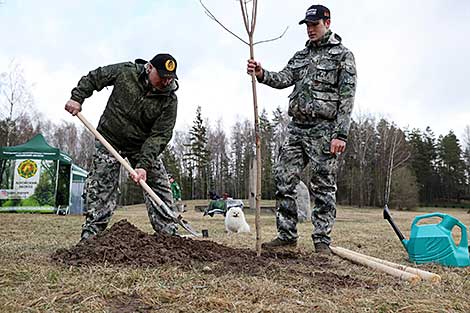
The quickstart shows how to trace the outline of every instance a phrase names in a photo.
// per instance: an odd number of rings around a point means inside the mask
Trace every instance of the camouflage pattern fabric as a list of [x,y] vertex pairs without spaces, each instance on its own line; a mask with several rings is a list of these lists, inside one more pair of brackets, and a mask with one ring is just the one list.
[[331,140],[336,138],[346,141],[350,125],[350,118],[353,107],[356,85],[356,69],[353,54],[341,44],[341,37],[329,31],[318,43],[308,41],[305,49],[297,52],[282,71],[274,72],[263,70],[264,76],[258,81],[272,87],[280,89],[295,85],[293,92],[289,96],[289,114],[292,118],[285,143],[281,147],[275,170],[278,238],[282,240],[295,240],[298,236],[296,227],[298,220],[295,189],[300,180],[299,175],[309,162],[312,166],[312,178],[309,189],[315,200],[315,205],[312,211],[312,221],[314,228],[312,237],[314,242],[331,243],[330,235],[336,216],[336,156],[330,153]]
[[151,164],[163,151],[171,138],[177,115],[177,98],[175,91],[179,88],[176,80],[164,90],[158,90],[152,87],[148,81],[148,77],[144,66],[146,61],[138,59],[134,63],[128,62],[99,67],[80,79],[77,86],[71,92],[71,99],[83,104],[86,98],[90,97],[94,91],[99,91],[108,86],[114,86],[106,107],[100,119],[97,129],[113,147],[125,154],[134,155],[138,162],[135,167],[147,169]]
[[293,92],[289,96],[289,108],[288,113],[297,124],[304,126],[313,126],[318,119],[324,119],[331,120],[335,126],[332,132],[332,137],[346,140],[350,125],[350,118],[353,106],[356,86],[356,68],[353,54],[341,44],[341,37],[329,31],[318,43],[308,42],[306,48],[296,53],[289,61],[286,67],[281,72],[271,72],[264,69],[264,75],[260,82],[269,86],[280,89],[295,85]]
[[[120,164],[107,150],[101,143],[96,142],[96,149],[94,157],[92,170],[87,178],[85,192],[86,220],[82,227],[82,237],[90,235],[95,235],[105,230],[114,212],[117,207]],[[164,202],[171,206],[172,202],[172,196],[170,186],[165,168],[159,156],[147,169],[147,183]],[[146,193],[144,193],[149,219],[154,230],[158,232],[165,232],[173,235],[177,234],[177,226],[173,221],[166,219],[158,213],[152,201]],[[135,158],[132,156],[128,156],[131,164],[135,163]]]
[[313,238],[314,242],[323,242],[330,245],[331,240],[330,235],[336,215],[336,183],[337,157],[330,153],[331,132],[334,126],[330,121],[319,121],[315,127],[302,129],[291,123],[288,128],[288,136],[281,149],[275,169],[275,177],[277,206],[277,220],[278,238],[285,240],[297,239],[298,235],[296,226],[298,221],[298,216],[296,200],[296,188],[300,181],[300,173],[310,162],[313,173],[309,188],[315,199],[315,205],[312,211],[312,222],[314,226]]

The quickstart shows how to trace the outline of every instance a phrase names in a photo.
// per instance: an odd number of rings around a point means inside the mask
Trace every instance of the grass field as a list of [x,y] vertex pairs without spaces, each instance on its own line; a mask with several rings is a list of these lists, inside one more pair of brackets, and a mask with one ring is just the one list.
[[[0,312],[226,312],[455,312],[470,312],[470,268],[451,268],[430,264],[417,266],[441,275],[442,283],[435,285],[423,282],[414,285],[387,275],[346,261],[336,256],[328,257],[328,271],[364,284],[336,285],[333,280],[329,283],[328,278],[316,279],[320,275],[308,275],[312,272],[321,273],[322,268],[311,268],[303,264],[268,275],[258,275],[216,274],[210,271],[210,265],[185,270],[169,265],[153,268],[139,268],[106,265],[83,267],[64,267],[51,263],[49,256],[59,248],[67,248],[77,243],[83,218],[78,216],[36,215],[30,214],[0,214]],[[411,265],[406,261],[407,255],[388,223],[382,219],[382,211],[378,209],[359,209],[340,207],[333,234],[334,244],[363,253],[398,263]],[[228,236],[224,231],[223,216],[205,217],[192,209],[196,202],[190,202],[185,216],[196,229],[208,228],[211,240],[230,247],[255,249],[254,214],[248,213],[247,218],[253,233]],[[113,222],[126,219],[145,232],[152,232],[144,206],[134,206],[118,210],[113,217]],[[299,224],[299,253],[308,254],[313,251],[310,235],[312,227],[310,222]],[[431,209],[417,212],[393,212],[394,218],[405,235],[409,235],[411,222],[417,214],[435,211]],[[262,215],[262,234],[264,241],[275,237],[275,215],[268,212]],[[470,215],[461,209],[443,210],[439,211],[458,217],[465,225],[470,225]]]

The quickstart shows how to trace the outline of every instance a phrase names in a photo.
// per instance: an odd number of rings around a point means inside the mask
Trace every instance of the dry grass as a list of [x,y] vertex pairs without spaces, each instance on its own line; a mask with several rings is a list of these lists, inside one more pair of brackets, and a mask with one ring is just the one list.
[[[170,265],[158,268],[133,268],[102,265],[83,268],[66,268],[50,263],[49,256],[56,249],[74,245],[79,237],[83,217],[19,214],[1,214],[0,219],[0,312],[251,312],[369,312],[470,312],[470,268],[451,268],[434,265],[418,266],[441,275],[443,281],[438,285],[423,283],[413,285],[348,262],[334,256],[330,258],[329,270],[334,270],[338,275],[351,277],[365,282],[374,288],[320,285],[312,275],[307,275],[312,269],[303,265],[271,275],[256,276],[227,274],[217,275],[202,267],[184,271]],[[379,209],[364,209],[340,208],[333,235],[336,245],[406,265],[406,253],[389,225],[383,220]],[[238,236],[229,236],[223,232],[223,216],[208,218],[191,210],[185,215],[197,229],[208,228],[210,239],[227,246],[251,248],[255,246],[255,232]],[[116,211],[113,222],[125,218],[144,231],[151,232],[151,228],[142,205]],[[312,227],[310,223],[299,224],[300,242],[299,250],[306,252],[313,251],[310,236]],[[393,212],[396,221],[404,233],[408,236],[412,219],[422,212]],[[271,239],[275,235],[274,216],[271,212],[262,215],[263,240]],[[470,226],[470,216],[463,210],[445,210],[466,224]],[[254,230],[254,214],[248,214],[248,221]]]

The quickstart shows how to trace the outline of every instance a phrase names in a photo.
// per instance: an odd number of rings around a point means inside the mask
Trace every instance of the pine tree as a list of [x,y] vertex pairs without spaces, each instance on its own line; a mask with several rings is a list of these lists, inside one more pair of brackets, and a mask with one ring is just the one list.
[[173,176],[177,182],[180,182],[181,178],[181,168],[180,159],[179,161],[173,147],[170,143],[165,149],[162,154],[162,160],[165,166],[166,170],[168,174]]
[[454,133],[451,131],[445,136],[440,136],[438,142],[438,168],[440,176],[441,190],[443,190],[443,200],[450,202],[455,201],[460,202],[461,198],[463,195],[465,188],[466,179],[465,178],[465,164],[462,158],[462,150],[458,139]]
[[259,118],[259,123],[261,140],[262,172],[261,184],[262,190],[262,199],[273,199],[275,192],[274,188],[273,167],[273,127],[269,121],[266,110],[263,110]]
[[411,167],[415,174],[417,180],[417,184],[419,192],[419,198],[420,202],[429,204],[432,203],[437,195],[436,184],[437,175],[435,167],[436,161],[436,147],[434,135],[431,129],[427,127],[424,133],[417,129],[413,129],[408,136],[408,141],[410,145],[412,153],[411,154]]
[[190,144],[189,142],[190,152],[184,157],[189,161],[189,165],[193,166],[194,172],[191,168],[191,182],[193,194],[192,193],[193,198],[205,198],[208,192],[209,158],[209,152],[207,148],[207,144],[208,140],[206,127],[203,122],[200,105],[198,106],[196,112],[196,116],[192,126],[189,132],[190,134]]

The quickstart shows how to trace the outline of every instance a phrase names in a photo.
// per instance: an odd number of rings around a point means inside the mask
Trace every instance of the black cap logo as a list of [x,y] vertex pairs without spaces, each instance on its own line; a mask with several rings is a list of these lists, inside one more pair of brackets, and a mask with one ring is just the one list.
[[175,67],[175,62],[172,60],[170,59],[165,62],[165,66],[166,70],[171,72],[174,71],[176,66]]

